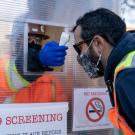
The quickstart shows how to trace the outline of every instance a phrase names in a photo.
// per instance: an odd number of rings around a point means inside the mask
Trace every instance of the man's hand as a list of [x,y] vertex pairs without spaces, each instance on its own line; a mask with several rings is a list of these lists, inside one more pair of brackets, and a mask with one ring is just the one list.
[[44,45],[39,54],[39,57],[40,61],[43,65],[50,66],[60,66],[64,65],[65,57],[67,55],[66,50],[69,48],[66,46],[59,46],[59,44],[53,41],[51,41]]

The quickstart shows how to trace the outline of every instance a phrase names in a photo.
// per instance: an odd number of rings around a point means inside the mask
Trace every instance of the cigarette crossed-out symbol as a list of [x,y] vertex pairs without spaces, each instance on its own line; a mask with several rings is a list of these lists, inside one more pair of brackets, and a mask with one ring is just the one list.
[[104,115],[105,110],[105,106],[104,103],[100,98],[96,97],[94,98],[93,98],[90,100],[89,101],[87,104],[86,109],[86,116],[88,120],[92,122],[96,122],[100,120],[100,118],[101,120]]

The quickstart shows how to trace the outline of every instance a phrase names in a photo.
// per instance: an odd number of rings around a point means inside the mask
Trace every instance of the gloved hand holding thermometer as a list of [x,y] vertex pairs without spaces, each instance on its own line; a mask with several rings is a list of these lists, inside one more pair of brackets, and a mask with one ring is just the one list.
[[65,32],[62,32],[61,39],[60,37],[60,42],[59,44],[53,41],[46,43],[41,50],[39,54],[39,57],[40,61],[43,65],[50,66],[60,66],[64,65],[65,57],[67,54],[66,49],[67,51],[68,47],[64,45],[69,41],[69,34]]

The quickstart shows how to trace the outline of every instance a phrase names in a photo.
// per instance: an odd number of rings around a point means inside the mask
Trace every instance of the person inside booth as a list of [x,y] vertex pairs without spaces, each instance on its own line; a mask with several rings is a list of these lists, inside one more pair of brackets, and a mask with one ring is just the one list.
[[[35,33],[31,31],[30,31],[28,35],[29,36],[28,45],[28,70],[31,71],[45,71],[40,75],[35,75],[37,74],[29,75],[24,74],[23,69],[23,65],[25,64],[23,60],[23,54],[24,56],[23,50],[18,47],[23,45],[20,43],[17,44],[17,54],[13,60],[9,55],[4,56],[0,58],[0,80],[1,84],[0,89],[0,103],[30,103],[49,102],[56,102],[65,101],[69,98],[64,93],[64,88],[57,77],[55,76],[49,75],[44,72],[53,70],[49,67],[57,66],[61,66],[64,65],[65,59],[67,54],[66,50],[67,51],[68,47],[64,46],[59,46],[59,44],[54,41],[48,42],[45,44],[41,42],[49,38],[50,37],[40,32]],[[34,31],[38,31],[35,29],[34,27]]]
[[44,65],[40,62],[39,57],[40,56],[38,56],[41,49],[45,41],[46,40],[50,38],[49,36],[45,34],[45,27],[44,25],[36,24],[29,24],[28,40],[28,55],[27,70],[33,72],[38,72],[49,71],[53,71],[53,68],[51,68],[46,65]]

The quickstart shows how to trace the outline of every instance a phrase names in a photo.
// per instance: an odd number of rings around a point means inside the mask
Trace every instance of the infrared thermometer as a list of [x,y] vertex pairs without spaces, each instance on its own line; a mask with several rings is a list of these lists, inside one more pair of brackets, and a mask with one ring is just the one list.
[[61,45],[59,46],[65,45],[69,42],[70,36],[68,32],[62,32],[60,39],[59,45]]

